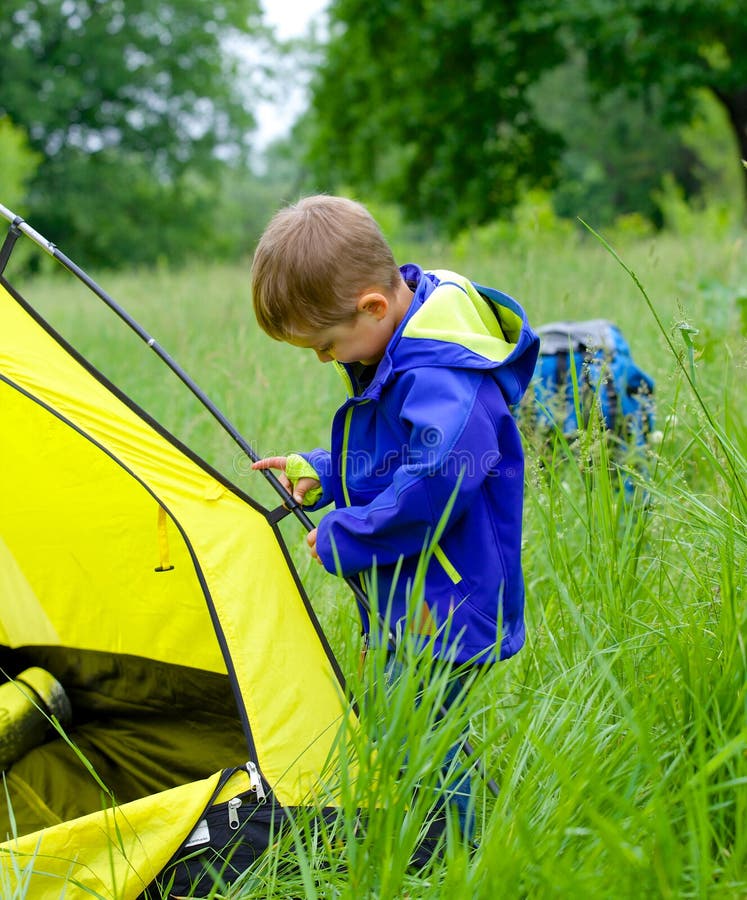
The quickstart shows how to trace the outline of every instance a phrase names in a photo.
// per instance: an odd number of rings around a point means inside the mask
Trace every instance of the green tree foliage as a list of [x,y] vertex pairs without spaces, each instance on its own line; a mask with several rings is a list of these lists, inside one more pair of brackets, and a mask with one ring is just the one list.
[[684,140],[679,130],[662,122],[662,98],[653,90],[648,97],[627,97],[621,87],[611,90],[595,100],[591,95],[584,57],[580,53],[577,57],[545,74],[532,88],[530,96],[541,122],[563,138],[564,148],[558,167],[558,183],[553,193],[554,207],[560,216],[574,218],[579,216],[594,226],[609,225],[621,216],[634,213],[657,225],[662,225],[662,215],[657,199],[662,183],[662,174],[666,169],[685,198],[700,195],[706,177],[697,154]]
[[40,158],[29,146],[27,136],[22,129],[13,125],[8,116],[0,118],[0,159],[2,163],[0,170],[0,202],[12,211],[24,199],[29,181],[36,171]]
[[[313,132],[309,159],[319,188],[348,184],[405,205],[409,216],[437,220],[451,230],[497,217],[529,186],[552,187],[559,176],[587,178],[588,198],[608,210],[652,212],[651,194],[666,171],[674,171],[687,190],[697,190],[695,161],[687,147],[675,146],[674,125],[689,122],[698,110],[698,90],[710,89],[726,107],[743,155],[747,155],[747,18],[734,0],[422,0],[332,0],[327,55],[314,81],[310,117]],[[568,113],[562,124],[552,110],[537,108],[533,88],[543,74],[558,73],[575,62],[579,83],[563,101]],[[574,126],[573,93],[579,98],[577,134],[571,133]],[[562,205],[572,209],[574,200],[566,190]],[[562,170],[557,166],[566,143]]]
[[632,95],[646,97],[653,89],[662,97],[662,114],[667,121],[685,123],[692,119],[698,103],[698,89],[708,89],[725,108],[743,160],[747,157],[747,12],[744,4],[732,0],[576,0],[572,3],[556,3],[550,0],[532,4],[544,8],[538,15],[553,17],[560,28],[569,28],[577,44],[587,52],[589,78],[601,94],[623,85]]
[[176,257],[208,245],[213,202],[227,166],[238,166],[246,160],[247,136],[255,123],[246,103],[252,79],[232,49],[242,38],[260,33],[258,0],[227,0],[209,4],[195,0],[6,0],[0,22],[0,112],[25,129],[42,162],[31,184],[27,219],[85,263],[149,262],[160,256]]
[[562,60],[564,51],[554,30],[538,22],[530,37],[514,26],[514,2],[502,0],[334,0],[329,11],[331,36],[325,59],[314,81],[310,117],[314,124],[309,156],[319,188],[348,183],[376,193],[382,199],[403,203],[410,216],[436,220],[453,232],[470,222],[488,220],[512,206],[528,183],[551,186],[553,161],[561,144],[540,124],[525,94],[543,69]]

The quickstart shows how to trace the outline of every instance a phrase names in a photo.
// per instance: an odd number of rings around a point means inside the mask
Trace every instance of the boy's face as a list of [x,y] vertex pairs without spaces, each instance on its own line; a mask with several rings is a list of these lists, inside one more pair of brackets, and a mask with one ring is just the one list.
[[337,361],[343,363],[361,362],[365,365],[375,365],[381,360],[391,335],[380,322],[364,314],[358,313],[347,322],[292,339],[288,341],[295,346],[312,349],[321,362]]
[[321,362],[336,361],[342,363],[352,363],[359,362],[365,365],[375,365],[382,359],[388,343],[401,319],[401,315],[395,305],[381,294],[375,292],[362,295],[353,317],[336,325],[290,339],[289,343],[299,347],[313,349]]

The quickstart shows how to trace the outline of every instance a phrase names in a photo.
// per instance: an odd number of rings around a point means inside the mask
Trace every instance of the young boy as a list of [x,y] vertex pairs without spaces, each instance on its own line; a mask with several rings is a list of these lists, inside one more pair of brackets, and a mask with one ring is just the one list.
[[[310,511],[335,503],[307,538],[312,555],[329,571],[348,577],[374,571],[380,608],[387,607],[392,629],[400,635],[405,627],[432,640],[435,655],[456,663],[485,664],[514,655],[524,643],[524,591],[521,564],[523,450],[510,406],[518,402],[533,373],[539,345],[519,305],[509,297],[449,271],[426,272],[411,264],[399,268],[376,222],[361,204],[335,196],[311,196],[276,213],[258,243],[252,267],[253,302],[258,323],[269,336],[315,352],[321,362],[333,362],[345,382],[349,397],[334,416],[330,450],[260,460],[253,467],[280,469],[282,481]],[[429,545],[451,502],[451,508],[426,570],[422,604],[417,611],[407,609],[419,559]],[[376,627],[361,610],[364,632]]]

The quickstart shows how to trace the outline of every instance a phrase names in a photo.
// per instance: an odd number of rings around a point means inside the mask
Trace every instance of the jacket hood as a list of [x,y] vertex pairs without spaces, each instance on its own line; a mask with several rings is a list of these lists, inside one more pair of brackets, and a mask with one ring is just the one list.
[[488,370],[499,383],[509,404],[517,403],[525,391],[533,374],[539,348],[539,339],[529,326],[524,311],[513,298],[495,289],[475,284],[462,275],[446,270],[424,272],[414,265],[402,266],[403,277],[410,283],[418,282],[411,306],[391,341],[384,358],[379,365],[382,377],[386,377],[388,368],[393,373],[419,366],[429,366]]

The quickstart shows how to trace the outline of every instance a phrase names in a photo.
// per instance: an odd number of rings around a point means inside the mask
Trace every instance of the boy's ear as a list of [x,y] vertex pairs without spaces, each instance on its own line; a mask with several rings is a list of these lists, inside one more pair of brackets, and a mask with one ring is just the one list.
[[361,313],[366,313],[379,320],[385,317],[389,308],[389,301],[383,293],[376,291],[366,291],[360,298],[357,304],[357,311]]

